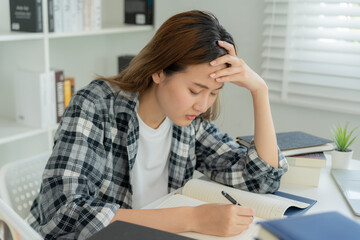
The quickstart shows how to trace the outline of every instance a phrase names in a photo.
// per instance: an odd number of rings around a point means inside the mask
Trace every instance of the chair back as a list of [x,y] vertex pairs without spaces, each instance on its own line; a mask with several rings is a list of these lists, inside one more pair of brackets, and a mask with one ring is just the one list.
[[30,211],[30,209],[35,198],[39,193],[41,184],[42,176],[44,169],[46,163],[50,156],[51,152],[48,152],[29,158],[8,163],[3,166],[0,170],[0,196],[4,201],[7,204],[14,209],[15,212],[24,219],[26,218]]

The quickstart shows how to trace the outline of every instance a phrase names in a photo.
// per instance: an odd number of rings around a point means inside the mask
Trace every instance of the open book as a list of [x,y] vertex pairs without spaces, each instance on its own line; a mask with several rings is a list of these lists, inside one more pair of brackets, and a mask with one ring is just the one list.
[[[215,182],[198,179],[192,179],[186,183],[182,190],[182,194],[176,194],[170,197],[158,206],[158,208],[166,208],[184,206],[196,206],[207,203],[222,203],[227,204],[231,203],[220,192],[224,191],[231,195],[234,199],[242,205],[255,209],[255,220],[248,230],[237,236],[229,238],[220,238],[224,239],[251,239],[256,236],[257,230],[255,222],[260,221],[263,219],[274,219],[302,213],[315,204],[316,200],[301,197],[281,192],[277,192],[276,194],[258,194],[232,188]],[[208,236],[195,233],[185,233],[184,236],[191,237],[198,239],[221,239],[218,237]]]
[[17,216],[16,212],[1,199],[0,200],[0,240],[39,240],[43,238],[29,226],[29,224],[18,215]]

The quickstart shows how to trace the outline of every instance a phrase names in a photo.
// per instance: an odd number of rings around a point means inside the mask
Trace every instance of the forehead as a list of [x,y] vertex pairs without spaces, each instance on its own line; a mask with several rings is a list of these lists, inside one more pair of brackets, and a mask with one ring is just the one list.
[[210,74],[213,73],[218,70],[226,68],[225,64],[217,66],[211,66],[210,63],[202,63],[204,64],[191,65],[186,68],[186,70],[179,74],[184,78],[182,80],[190,84],[194,84],[197,83],[206,86],[210,89],[216,89],[222,86],[224,84],[222,83],[216,82],[214,78],[210,77]]

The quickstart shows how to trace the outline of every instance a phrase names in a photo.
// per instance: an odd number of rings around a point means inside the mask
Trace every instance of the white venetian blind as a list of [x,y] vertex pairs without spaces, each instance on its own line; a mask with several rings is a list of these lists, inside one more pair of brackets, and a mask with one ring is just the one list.
[[265,15],[265,28],[264,33],[262,75],[267,82],[270,90],[270,100],[303,106],[349,113],[360,114],[360,0],[339,1],[331,0],[307,0],[303,1],[291,0],[265,0],[266,4]]

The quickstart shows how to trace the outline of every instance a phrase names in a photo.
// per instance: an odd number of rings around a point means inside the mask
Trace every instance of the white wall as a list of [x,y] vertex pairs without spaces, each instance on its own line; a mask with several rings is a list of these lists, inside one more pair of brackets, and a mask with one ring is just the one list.
[[[263,37],[262,32],[263,28],[262,24],[264,17],[264,1],[258,0],[225,0],[221,1],[215,0],[156,0],[156,26],[158,26],[165,20],[172,15],[178,12],[195,9],[210,11],[216,15],[220,22],[234,37],[238,50],[238,55],[246,61],[248,65],[258,72],[261,73],[261,50]],[[330,138],[330,127],[335,124],[339,123],[343,124],[349,122],[351,127],[360,126],[360,116],[306,108],[272,103],[271,105],[275,127],[277,132],[299,130],[314,134],[321,137]],[[241,135],[253,134],[253,118],[252,103],[250,94],[246,91],[228,84],[224,89],[223,94],[223,111],[217,123],[221,130],[227,132],[234,137]],[[354,158],[360,159],[360,138],[353,146],[354,154]],[[360,129],[356,132],[360,134]]]

